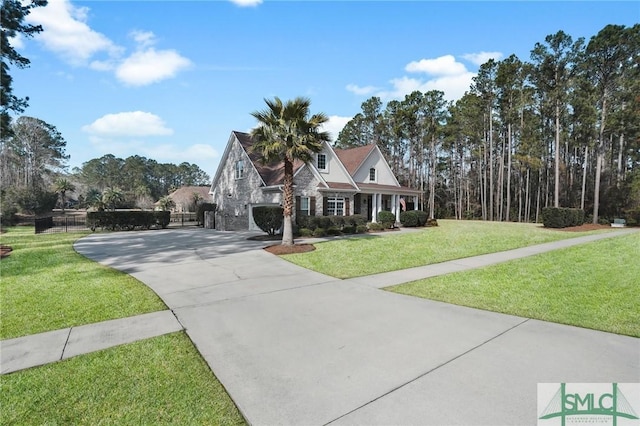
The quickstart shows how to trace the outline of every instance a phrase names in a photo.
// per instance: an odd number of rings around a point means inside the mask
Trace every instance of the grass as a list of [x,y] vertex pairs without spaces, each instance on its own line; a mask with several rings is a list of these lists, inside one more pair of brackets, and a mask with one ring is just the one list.
[[546,253],[480,269],[436,277],[388,288],[394,292],[492,311],[627,335],[640,337],[640,293],[639,289],[640,265],[637,258],[640,251],[640,235],[632,234]]
[[181,332],[129,344],[0,377],[0,405],[3,411],[0,424],[82,424],[89,425],[112,424],[172,424],[183,425],[196,424],[235,425],[244,424],[244,420],[222,386],[214,377],[185,334]]
[[573,232],[544,229],[541,225],[490,222],[441,220],[438,227],[426,228],[420,231],[386,237],[364,236],[316,244],[316,250],[309,253],[285,255],[284,258],[298,265],[324,274],[343,279],[403,269],[472,256],[506,250],[591,234],[595,232],[610,232],[608,231]]
[[73,242],[87,233],[35,235],[33,227],[15,227],[0,236],[0,242],[13,248],[10,257],[0,260],[0,298],[2,305],[0,312],[0,339],[6,339],[74,326],[131,316],[166,309],[164,304],[153,291],[137,280],[121,272],[105,267],[82,256],[73,250]]

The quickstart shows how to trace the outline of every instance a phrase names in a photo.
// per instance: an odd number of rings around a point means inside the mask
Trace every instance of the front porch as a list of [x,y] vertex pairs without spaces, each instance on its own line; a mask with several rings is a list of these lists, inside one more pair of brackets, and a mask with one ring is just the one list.
[[418,210],[419,205],[418,200],[418,195],[394,194],[377,193],[359,193],[354,195],[354,214],[366,215],[368,221],[377,222],[377,214],[381,211],[390,211],[396,216],[396,222],[400,222],[400,212],[408,210]]

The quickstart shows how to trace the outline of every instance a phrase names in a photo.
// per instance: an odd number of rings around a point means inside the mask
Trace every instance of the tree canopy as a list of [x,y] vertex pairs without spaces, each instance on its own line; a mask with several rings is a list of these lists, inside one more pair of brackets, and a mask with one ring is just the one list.
[[300,160],[306,162],[312,160],[314,153],[321,152],[323,142],[330,140],[330,135],[326,132],[320,130],[321,125],[328,121],[328,117],[322,113],[310,114],[310,102],[308,98],[299,97],[284,103],[276,96],[273,100],[265,99],[267,109],[260,111],[253,112],[252,116],[258,121],[258,126],[252,130],[252,136],[256,141],[252,147],[260,156],[264,163],[283,161],[284,165],[283,200],[283,211],[284,219],[282,245],[293,245],[292,219],[293,209],[293,161]]
[[456,102],[445,103],[436,91],[411,93],[402,100],[391,100],[385,105],[375,96],[362,103],[362,110],[347,123],[335,142],[336,147],[345,148],[373,143],[378,145],[401,183],[425,190],[420,204],[438,217],[477,218],[488,220],[537,221],[542,207],[557,206],[584,208],[595,224],[603,214],[608,220],[635,211],[640,215],[640,135],[640,23],[630,27],[609,24],[587,42],[560,31],[533,45],[530,61],[512,55],[500,61],[490,60],[482,64],[468,92]]

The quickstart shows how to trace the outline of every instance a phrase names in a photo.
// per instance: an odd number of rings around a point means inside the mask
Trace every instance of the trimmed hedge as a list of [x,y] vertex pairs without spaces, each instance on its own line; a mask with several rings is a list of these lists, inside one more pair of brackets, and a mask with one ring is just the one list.
[[542,209],[542,216],[544,227],[551,228],[562,228],[582,225],[584,223],[585,215],[583,210],[571,208],[560,208],[548,207]]
[[418,227],[419,225],[419,221],[417,211],[411,210],[407,211],[404,211],[400,213],[400,223],[405,227]]
[[385,228],[391,228],[394,226],[396,219],[395,215],[392,212],[388,211],[380,211],[377,215],[377,221],[382,224]]
[[283,208],[278,206],[258,206],[253,208],[253,218],[256,225],[263,231],[271,235],[275,235],[282,227],[284,219],[283,214]]
[[[420,210],[415,210],[416,214],[418,218],[418,226],[423,226],[427,225],[427,222],[429,218],[428,214],[424,211]],[[435,227],[436,225],[437,227],[437,221],[436,223]]]
[[92,230],[98,228],[112,230],[127,230],[159,228],[164,229],[168,227],[170,220],[170,211],[97,211],[87,213],[87,226]]

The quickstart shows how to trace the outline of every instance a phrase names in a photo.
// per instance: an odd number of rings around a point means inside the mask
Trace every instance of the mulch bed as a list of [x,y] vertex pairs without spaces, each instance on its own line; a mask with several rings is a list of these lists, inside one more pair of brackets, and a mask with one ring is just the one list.
[[4,258],[9,256],[10,252],[13,250],[12,247],[4,245],[0,245],[0,258]]
[[279,255],[299,253],[303,253],[315,250],[315,246],[311,244],[295,244],[292,246],[286,246],[277,244],[279,245],[274,245],[266,247],[263,249],[275,255]]

